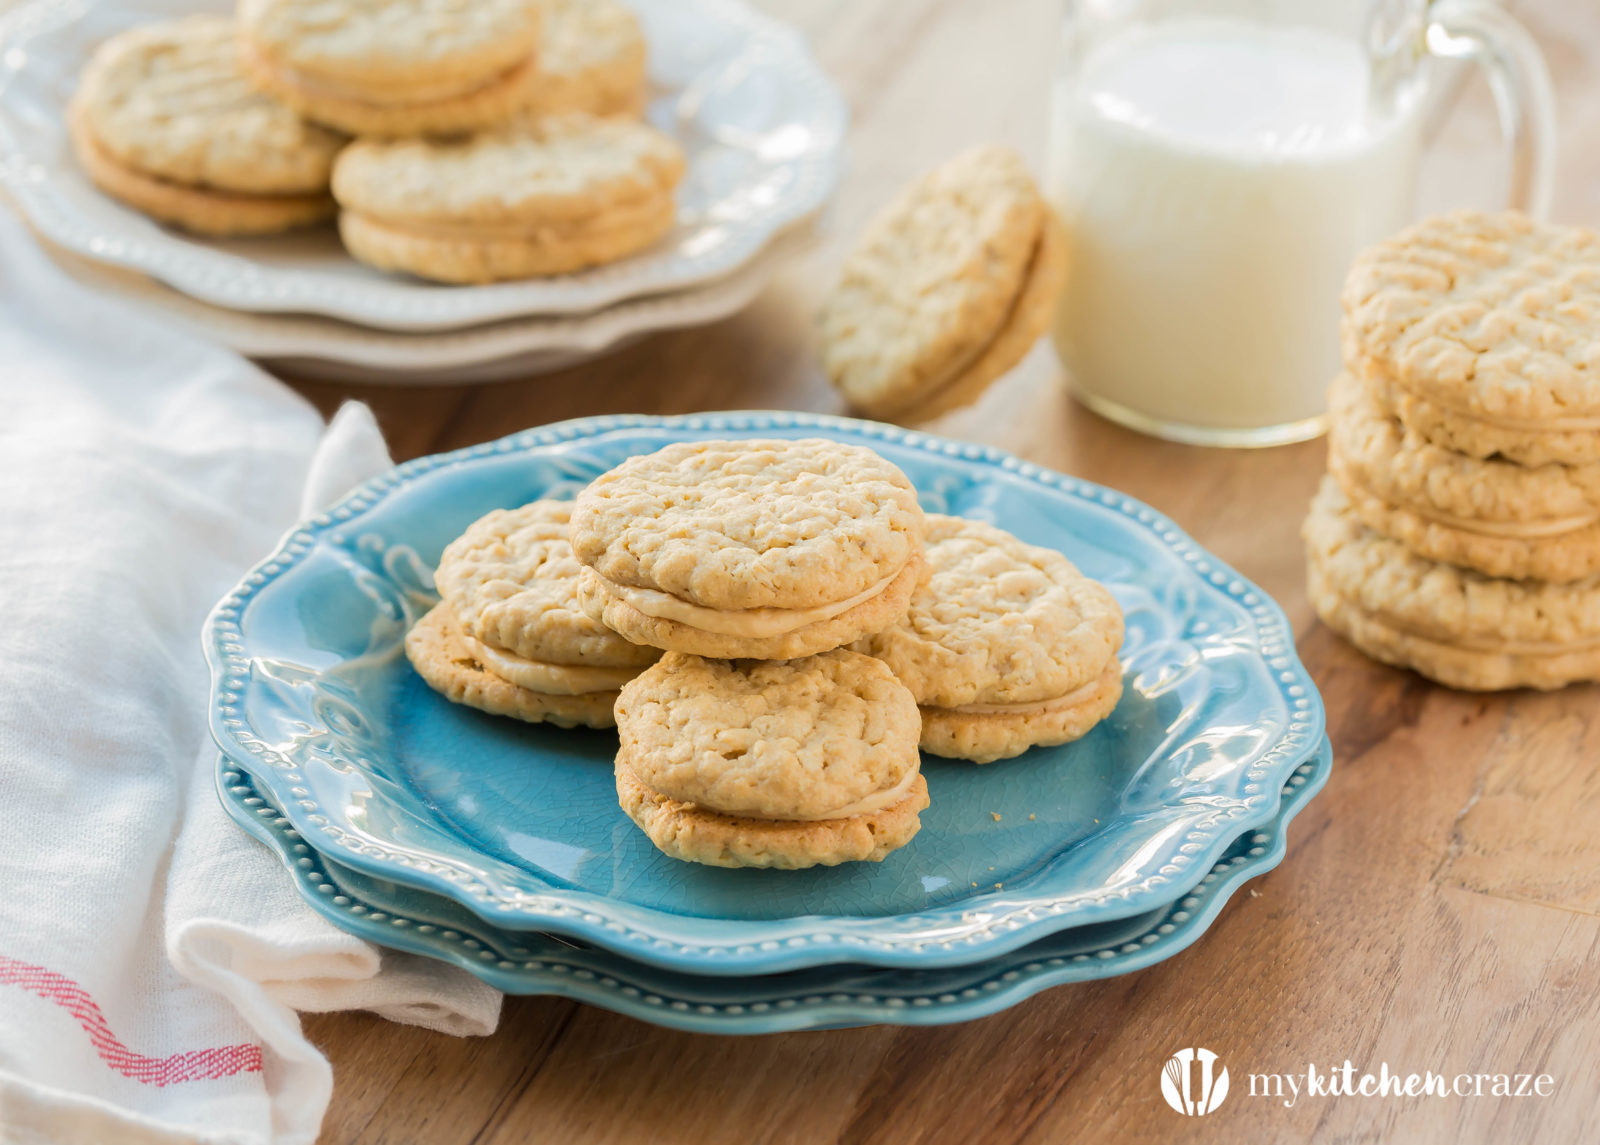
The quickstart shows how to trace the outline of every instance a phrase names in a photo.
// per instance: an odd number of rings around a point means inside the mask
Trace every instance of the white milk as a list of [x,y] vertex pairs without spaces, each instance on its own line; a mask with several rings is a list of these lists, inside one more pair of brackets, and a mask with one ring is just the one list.
[[1073,241],[1069,277],[1054,334],[1080,392],[1158,422],[1220,430],[1283,426],[1321,415],[1325,388],[1339,367],[1339,296],[1344,275],[1357,251],[1408,223],[1420,140],[1414,105],[1374,119],[1368,109],[1369,67],[1357,43],[1324,32],[1220,20],[1185,20],[1129,32],[1090,54],[1072,85],[1057,92],[1051,190]]

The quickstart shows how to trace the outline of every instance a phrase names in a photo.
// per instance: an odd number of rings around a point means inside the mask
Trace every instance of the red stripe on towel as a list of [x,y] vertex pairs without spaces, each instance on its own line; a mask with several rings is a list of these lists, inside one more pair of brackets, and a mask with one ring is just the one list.
[[182,1052],[160,1059],[132,1051],[115,1036],[101,1010],[86,990],[69,978],[39,966],[0,956],[0,984],[16,985],[67,1010],[84,1029],[100,1056],[111,1068],[138,1082],[158,1086],[257,1072],[262,1070],[262,1053],[259,1045],[243,1044]]

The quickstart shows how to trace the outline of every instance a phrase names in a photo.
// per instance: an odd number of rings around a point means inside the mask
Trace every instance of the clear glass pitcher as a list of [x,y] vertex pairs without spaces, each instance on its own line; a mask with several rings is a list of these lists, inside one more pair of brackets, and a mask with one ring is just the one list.
[[1486,70],[1510,150],[1509,204],[1539,216],[1548,209],[1554,156],[1554,102],[1544,61],[1529,35],[1505,13],[1480,0],[1068,0],[1063,57],[1053,98],[1049,192],[1071,235],[1071,268],[1054,327],[1055,342],[1079,399],[1111,420],[1172,440],[1231,446],[1270,445],[1312,437],[1323,429],[1326,387],[1339,368],[1339,297],[1345,273],[1359,250],[1413,222],[1415,180],[1423,149],[1423,112],[1439,58],[1470,58]]

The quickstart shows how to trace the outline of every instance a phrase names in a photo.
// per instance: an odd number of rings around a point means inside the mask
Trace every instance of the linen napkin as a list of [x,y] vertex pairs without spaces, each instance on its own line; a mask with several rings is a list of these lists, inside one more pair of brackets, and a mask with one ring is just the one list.
[[35,1143],[312,1143],[332,1093],[331,1067],[303,1035],[295,1011],[358,1008],[456,1034],[488,1034],[497,1022],[500,995],[458,969],[373,947],[330,926],[301,902],[276,857],[226,819],[212,788],[216,758],[205,725],[207,679],[198,632],[209,607],[302,516],[389,464],[380,434],[366,406],[347,406],[326,430],[310,405],[233,354],[195,340],[68,281],[14,221],[0,213],[0,1141]]

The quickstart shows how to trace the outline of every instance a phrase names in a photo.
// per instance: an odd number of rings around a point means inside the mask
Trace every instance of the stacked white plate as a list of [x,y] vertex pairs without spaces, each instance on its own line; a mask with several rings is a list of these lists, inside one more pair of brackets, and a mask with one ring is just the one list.
[[795,31],[732,0],[626,0],[641,19],[650,48],[651,122],[679,139],[689,159],[675,230],[658,245],[625,261],[565,276],[479,286],[444,286],[371,270],[347,256],[331,227],[279,237],[209,241],[165,228],[98,192],[76,166],[67,137],[64,111],[82,67],[97,44],[125,27],[229,6],[207,0],[27,0],[0,19],[0,187],[61,264],[74,276],[265,362],[307,374],[392,383],[476,382],[554,369],[603,352],[650,331],[710,322],[745,306],[779,267],[805,245],[839,175],[847,115],[844,102]]

